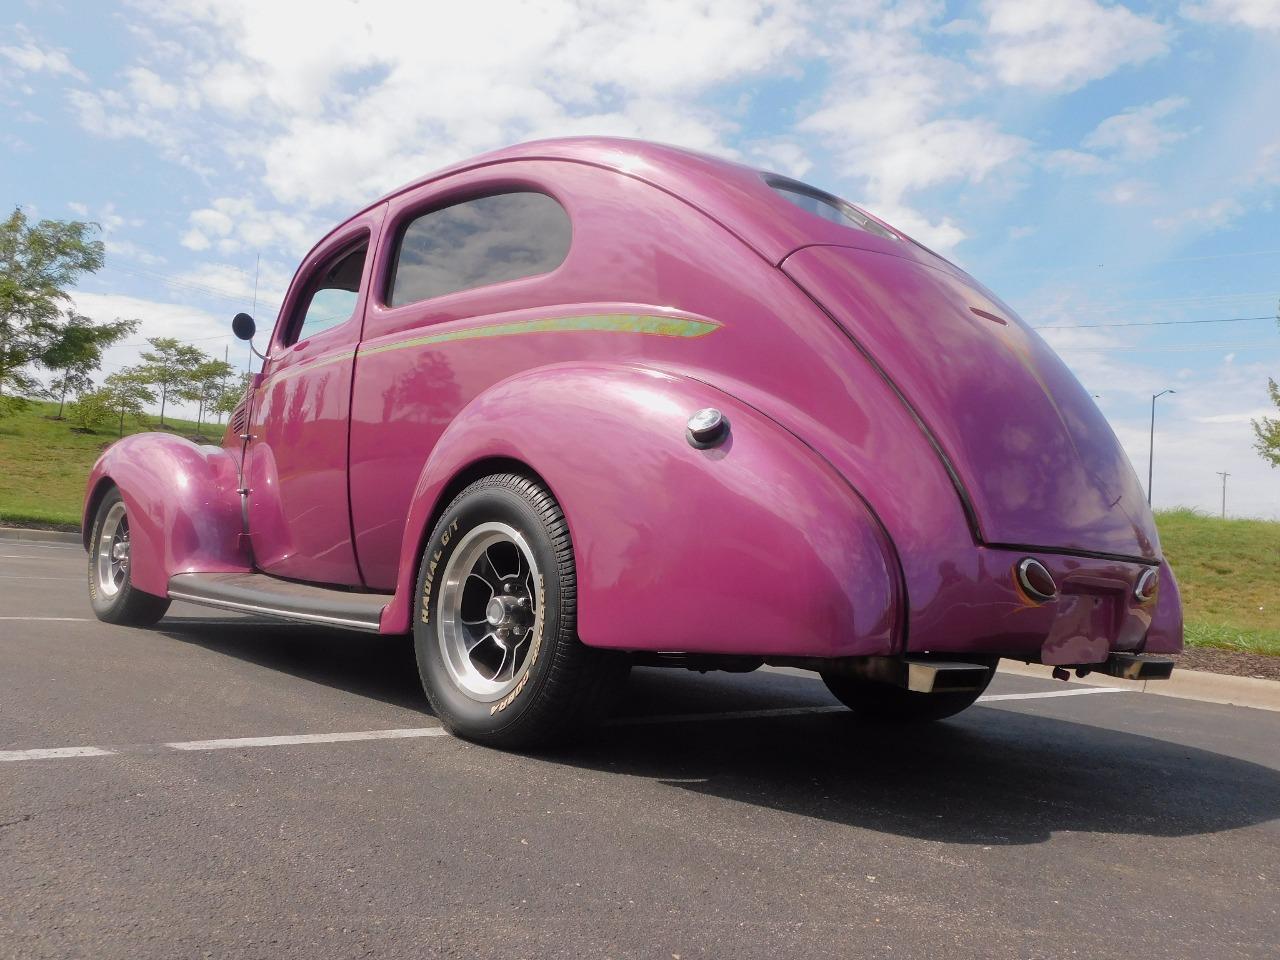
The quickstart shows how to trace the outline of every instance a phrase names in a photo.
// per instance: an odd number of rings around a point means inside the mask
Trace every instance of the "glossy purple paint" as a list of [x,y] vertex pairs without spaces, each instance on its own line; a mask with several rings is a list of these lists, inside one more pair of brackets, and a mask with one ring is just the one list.
[[[252,558],[257,568],[292,578],[388,592],[383,632],[409,629],[417,564],[430,524],[458,483],[484,463],[519,464],[543,477],[569,517],[579,575],[579,629],[585,643],[616,648],[822,657],[924,650],[1005,654],[1056,663],[1095,663],[1110,650],[1176,652],[1183,632],[1177,592],[1132,468],[1091,400],[1048,347],[1008,307],[960,270],[903,237],[885,238],[819,218],[779,198],[756,170],[669,148],[621,140],[590,139],[524,144],[443,171],[381,199],[327,236],[307,258],[291,286],[254,401],[247,460]],[[384,297],[398,229],[419,212],[485,192],[536,189],[559,199],[574,225],[570,255],[554,272],[391,308]],[[218,454],[169,437],[137,437],[116,444],[95,468],[89,491],[106,478],[120,485],[146,531],[133,548],[141,588],[160,594],[172,573],[246,568],[236,487],[239,441]],[[281,340],[313,269],[359,234],[371,243],[356,317],[295,346]],[[692,338],[580,329],[408,345],[425,334],[476,334],[499,323],[601,314],[669,315],[714,321],[715,333]],[[730,443],[697,451],[684,442],[683,422],[703,405],[720,407],[733,424]],[[1044,562],[1062,587],[1059,599],[1036,605],[1016,587],[1012,566],[1029,554]],[[1132,599],[1135,580],[1151,563],[1162,563],[1159,596],[1145,605]]]

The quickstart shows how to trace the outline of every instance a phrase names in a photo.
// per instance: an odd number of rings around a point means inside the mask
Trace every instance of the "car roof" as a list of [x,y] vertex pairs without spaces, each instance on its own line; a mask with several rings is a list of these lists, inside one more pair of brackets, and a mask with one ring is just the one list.
[[697,208],[744,241],[775,266],[798,248],[818,244],[855,246],[955,269],[887,224],[875,219],[901,239],[886,239],[850,226],[824,220],[779,198],[765,178],[777,175],[723,158],[675,146],[618,137],[577,137],[531,141],[485,153],[426,175],[389,192],[361,210],[356,217],[388,200],[458,173],[520,160],[545,160],[584,163],[646,182]]

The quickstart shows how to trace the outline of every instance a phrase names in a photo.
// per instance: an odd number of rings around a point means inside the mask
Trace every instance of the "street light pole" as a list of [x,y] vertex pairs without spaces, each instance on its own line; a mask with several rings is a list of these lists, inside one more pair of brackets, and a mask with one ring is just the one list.
[[1176,390],[1170,389],[1166,389],[1152,396],[1151,411],[1151,420],[1149,450],[1149,471],[1147,497],[1150,508],[1152,501],[1153,462],[1154,448],[1155,401],[1162,395],[1176,393]]
[[1218,472],[1218,475],[1222,477],[1222,511],[1221,515],[1224,520],[1225,518],[1226,492],[1227,478],[1231,475],[1227,472]]

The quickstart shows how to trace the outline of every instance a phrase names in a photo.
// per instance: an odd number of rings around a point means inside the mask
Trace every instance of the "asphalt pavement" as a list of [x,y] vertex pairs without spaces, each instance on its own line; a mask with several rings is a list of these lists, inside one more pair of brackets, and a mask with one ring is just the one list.
[[948,958],[1274,958],[1280,954],[1280,714],[999,674],[985,701],[953,720],[922,729],[861,728],[812,677],[780,670],[733,675],[638,668],[611,724],[586,745],[531,757],[497,752],[443,736],[419,689],[409,641],[234,617],[178,603],[156,629],[113,628],[91,619],[84,583],[86,555],[75,545],[0,542],[0,957],[285,957]]

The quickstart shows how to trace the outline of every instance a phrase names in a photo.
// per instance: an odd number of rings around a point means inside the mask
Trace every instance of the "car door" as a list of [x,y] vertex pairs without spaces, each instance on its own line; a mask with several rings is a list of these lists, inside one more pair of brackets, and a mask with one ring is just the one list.
[[247,521],[256,566],[264,572],[292,579],[338,585],[362,585],[352,541],[347,476],[351,381],[356,347],[359,342],[373,251],[383,213],[381,206],[347,223],[320,244],[298,271],[280,314],[255,397],[246,453]]

